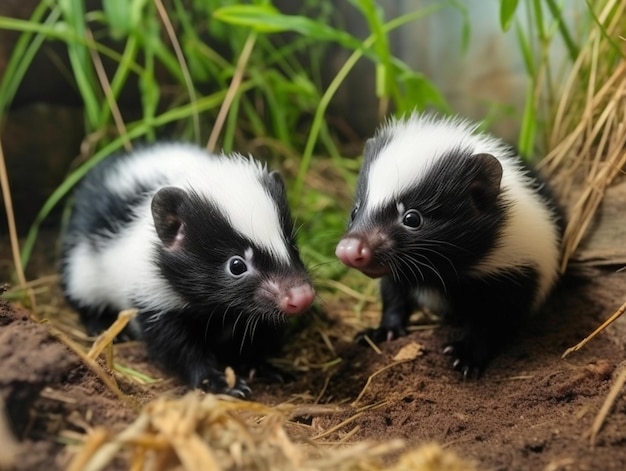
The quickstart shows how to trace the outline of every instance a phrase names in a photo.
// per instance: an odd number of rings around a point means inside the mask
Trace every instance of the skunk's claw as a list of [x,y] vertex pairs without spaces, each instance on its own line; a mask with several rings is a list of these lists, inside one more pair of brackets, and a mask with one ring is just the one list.
[[367,337],[376,344],[387,341],[390,341],[406,335],[407,333],[405,327],[392,327],[390,328],[382,326],[376,328],[370,328],[360,331],[355,338],[356,342],[362,345],[367,345],[368,343],[365,337]]

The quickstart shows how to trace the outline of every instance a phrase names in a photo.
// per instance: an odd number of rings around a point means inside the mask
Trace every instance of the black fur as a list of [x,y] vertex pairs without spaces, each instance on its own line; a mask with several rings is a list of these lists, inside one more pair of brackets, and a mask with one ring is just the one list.
[[[262,183],[279,208],[279,218],[290,255],[289,263],[277,261],[270,253],[255,245],[246,236],[235,231],[220,208],[197,192],[168,187],[155,191],[162,186],[160,181],[149,187],[138,187],[135,194],[124,199],[102,185],[104,176],[116,167],[109,163],[95,169],[85,178],[76,192],[74,208],[64,238],[62,262],[62,284],[67,287],[68,256],[78,238],[88,238],[95,253],[105,251],[112,237],[123,231],[141,204],[152,198],[151,209],[159,242],[155,248],[153,261],[168,284],[185,302],[185,306],[175,311],[153,311],[143,303],[147,293],[141,293],[132,304],[140,310],[136,320],[141,338],[145,341],[150,357],[179,375],[190,385],[210,391],[245,396],[251,391],[241,376],[254,373],[276,380],[286,376],[266,362],[268,355],[277,353],[282,343],[286,319],[277,309],[276,300],[259,288],[265,277],[275,276],[297,284],[308,283],[308,276],[297,249],[283,182],[276,172],[264,174]],[[119,311],[113,306],[99,306],[69,298],[92,334],[105,329],[116,317]],[[254,265],[262,268],[260,275],[235,279],[226,275],[225,264],[234,254],[242,254],[251,247],[254,254]],[[224,371],[226,365],[232,366],[239,375],[233,388],[227,386]],[[152,293],[156,298],[164,293]]]
[[[359,210],[362,203],[367,200],[367,181],[371,166],[388,140],[378,135],[365,149],[363,166],[357,183],[355,208],[348,232],[350,237],[370,237],[377,227],[382,229],[389,239],[374,244],[373,259],[377,265],[389,267],[389,274],[380,280],[383,309],[379,327],[363,331],[356,337],[361,341],[366,335],[376,342],[392,339],[406,334],[406,327],[412,312],[420,306],[418,298],[426,293],[436,292],[445,301],[439,313],[448,321],[461,327],[462,336],[443,350],[455,356],[454,366],[466,376],[478,376],[490,360],[510,338],[530,310],[537,290],[538,272],[531,266],[513,267],[496,276],[477,275],[470,269],[479,261],[484,259],[500,240],[500,234],[507,222],[507,204],[500,191],[501,166],[494,157],[482,154],[476,155],[459,148],[441,157],[426,175],[422,175],[410,191],[396,197],[407,209],[417,209],[423,222],[417,231],[411,231],[399,224],[395,201],[375,214],[363,217]],[[547,187],[543,186],[545,198],[550,198]]]
[[[152,313],[143,311],[139,318],[143,335],[152,356],[172,370],[177,372],[191,385],[218,389],[222,387],[223,373],[216,365],[234,365],[238,373],[245,374],[254,369],[258,372],[274,371],[264,360],[278,351],[286,322],[277,314],[274,300],[257,294],[260,281],[259,277],[250,277],[244,280],[232,280],[222,274],[224,263],[235,253],[242,253],[250,246],[254,247],[255,264],[262,267],[265,275],[281,273],[284,277],[295,271],[303,276],[305,269],[297,253],[289,211],[283,214],[283,232],[291,242],[292,254],[290,265],[283,265],[263,249],[254,246],[245,236],[234,231],[220,209],[197,194],[177,195],[182,198],[176,205],[176,216],[185,227],[183,246],[172,250],[166,245],[157,247],[157,263],[161,272],[175,291],[189,303],[189,307],[179,312],[159,316],[156,322],[150,320]],[[269,178],[266,182],[272,194],[280,195],[282,185]]]
[[[68,233],[89,234],[95,234],[93,240],[105,240],[116,236],[133,218],[133,209],[150,197],[154,186],[161,182],[152,182],[150,186],[138,184],[134,192],[124,198],[103,184],[104,178],[129,156],[123,155],[116,155],[105,159],[94,167],[78,185],[73,195],[73,210],[68,225]],[[71,239],[65,239],[65,243],[72,243]]]

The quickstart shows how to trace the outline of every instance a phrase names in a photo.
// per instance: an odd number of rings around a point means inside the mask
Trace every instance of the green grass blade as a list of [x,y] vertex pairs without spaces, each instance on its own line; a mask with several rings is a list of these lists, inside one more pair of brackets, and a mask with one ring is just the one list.
[[[95,41],[84,36],[80,36],[74,31],[68,28],[67,25],[60,23],[50,24],[34,23],[28,20],[5,17],[0,16],[0,29],[16,31],[23,33],[37,33],[42,35],[47,39],[54,39],[62,41],[66,43],[77,43],[96,50],[102,55],[114,61],[119,62],[122,60],[122,56],[116,51]],[[130,69],[135,73],[142,73],[142,68],[136,63],[132,63]]]
[[115,369],[123,374],[127,375],[127,376],[136,378],[138,380],[143,384],[152,384],[161,380],[153,378],[146,374],[124,365],[118,362],[113,363]]
[[[96,91],[99,82],[95,79],[88,49],[84,44],[76,42],[67,42],[67,51],[74,75],[75,81],[82,98],[88,126],[87,131],[90,132],[98,128],[98,118],[101,101]],[[85,36],[87,28],[85,21],[85,8],[83,0],[59,0],[59,5],[61,8],[67,26],[78,36]]]
[[[17,41],[13,51],[5,69],[0,86],[0,112],[8,107],[14,98],[15,94],[35,55],[46,37],[40,32],[24,32]],[[44,2],[37,6],[29,21],[37,23],[42,22],[42,18],[48,7]],[[60,11],[55,8],[50,13],[43,23],[47,25],[55,24],[60,16]]]
[[532,47],[529,38],[525,34],[522,28],[519,24],[516,24],[516,33],[520,49],[527,74],[531,78],[535,76],[535,61],[533,57]]
[[271,5],[232,5],[219,8],[213,13],[213,17],[226,23],[239,26],[246,26],[260,33],[267,34],[292,31],[319,41],[332,41],[350,49],[361,49],[361,41],[349,34],[343,31],[318,22],[306,17],[295,15],[285,15]]
[[[133,35],[130,35],[127,39],[121,59],[115,72],[110,84],[112,95],[114,99],[117,99],[127,81],[132,69],[132,65],[135,61],[138,51],[139,51],[137,38]],[[107,106],[103,106],[100,111],[99,120],[99,127],[103,127],[106,123],[111,115],[111,109]]]
[[374,50],[377,52],[378,60],[375,65],[376,69],[376,94],[378,98],[387,98],[392,97],[398,102],[400,98],[400,94],[397,83],[393,78],[392,62],[388,36],[384,30],[384,17],[382,8],[372,0],[350,0],[350,2],[358,8],[366,19],[371,32],[375,38],[374,43]]
[[534,154],[534,146],[537,127],[537,119],[535,107],[534,83],[531,81],[528,86],[525,104],[523,113],[518,146],[520,154],[526,158],[531,158]]
[[235,135],[239,124],[238,120],[241,103],[241,94],[238,90],[233,99],[229,108],[229,112],[227,116],[222,139],[222,149],[226,154],[233,152],[234,148]]
[[554,0],[545,0],[551,13],[557,22],[558,28],[569,55],[570,60],[574,62],[577,58],[579,54],[579,49],[572,37],[562,13],[562,8],[558,6]]
[[509,30],[513,20],[518,4],[518,0],[500,0],[500,23],[501,29],[505,32]]

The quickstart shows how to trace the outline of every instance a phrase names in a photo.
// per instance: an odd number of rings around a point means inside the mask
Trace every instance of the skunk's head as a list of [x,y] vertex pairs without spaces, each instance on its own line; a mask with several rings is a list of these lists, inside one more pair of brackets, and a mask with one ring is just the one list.
[[392,121],[367,142],[364,151],[364,161],[358,178],[355,201],[347,233],[336,247],[336,255],[347,266],[355,268],[372,277],[391,275],[398,282],[416,283],[422,281],[441,282],[448,277],[454,277],[486,255],[498,242],[499,233],[506,220],[507,208],[500,197],[503,171],[501,162],[492,154],[499,149],[483,145],[471,135],[473,130],[461,122],[450,120],[439,121],[414,115],[405,122]]
[[215,158],[215,167],[211,175],[197,175],[182,188],[174,187],[161,188],[153,197],[151,206],[155,229],[158,236],[157,263],[162,274],[184,301],[196,311],[206,309],[208,315],[214,313],[258,316],[266,320],[276,321],[301,313],[309,308],[315,296],[308,274],[299,256],[294,236],[293,224],[289,210],[283,181],[275,171],[271,173],[254,161],[240,157],[231,158]]

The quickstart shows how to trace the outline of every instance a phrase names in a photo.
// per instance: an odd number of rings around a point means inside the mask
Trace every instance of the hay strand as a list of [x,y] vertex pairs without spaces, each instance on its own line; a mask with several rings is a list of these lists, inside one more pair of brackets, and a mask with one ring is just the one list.
[[96,339],[87,355],[87,357],[93,360],[97,359],[100,355],[108,346],[112,344],[114,340],[128,324],[132,318],[134,318],[139,311],[136,309],[122,310],[118,315],[118,317],[114,323]]
[[626,310],[626,301],[622,306],[589,335],[576,345],[567,349],[563,354],[561,358],[563,359],[571,353],[579,350],[603,330],[606,328],[623,314]]
[[611,408],[615,402],[621,390],[626,382],[626,368],[624,368],[616,378],[601,408],[592,425],[590,432],[590,445],[595,445],[597,436],[602,427]]
[[615,46],[609,39],[620,35],[626,2],[607,1],[597,16],[599,24],[594,23],[589,34],[589,38],[581,49],[565,82],[556,111],[548,146],[552,149],[540,165],[546,173],[552,175],[555,185],[562,195],[570,195],[575,184],[582,183],[581,191],[572,203],[564,235],[561,271],[564,271],[570,258],[578,248],[588,231],[607,190],[626,165],[626,114],[626,64],[623,60],[623,51],[615,52]]
[[[353,445],[344,445],[341,449],[316,447],[309,441],[303,444],[293,442],[284,429],[287,414],[294,408],[285,405],[272,408],[258,403],[241,401],[223,396],[207,395],[194,391],[179,399],[159,398],[146,406],[135,421],[117,436],[110,436],[97,429],[87,435],[84,445],[72,459],[70,471],[81,469],[96,471],[106,468],[114,458],[125,457],[135,470],[150,469],[156,471],[178,467],[185,470],[203,469],[211,471],[239,469],[255,470],[272,469],[280,471],[297,469],[311,471],[334,470],[365,470],[382,469],[379,457],[404,447],[404,443],[398,440],[374,445],[364,442]],[[341,423],[343,427],[358,418],[362,412]],[[354,434],[359,430],[357,425],[347,434]]]

